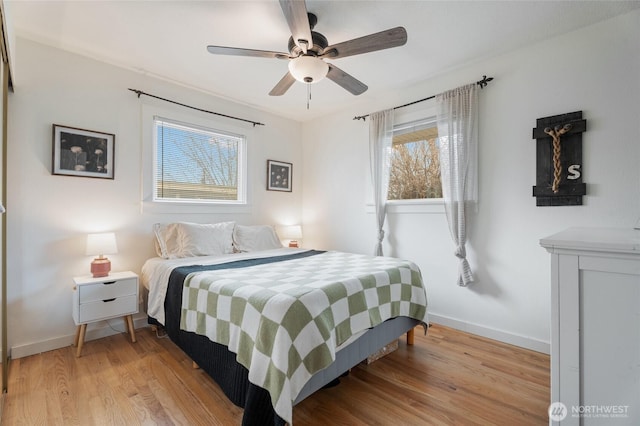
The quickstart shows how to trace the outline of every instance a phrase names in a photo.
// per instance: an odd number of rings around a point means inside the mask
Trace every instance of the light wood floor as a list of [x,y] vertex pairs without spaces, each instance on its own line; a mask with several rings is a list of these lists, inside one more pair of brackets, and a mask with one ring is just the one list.
[[[428,336],[424,336],[421,328],[416,329],[415,346],[408,346],[402,338],[398,350],[367,366],[359,365],[336,387],[319,391],[295,407],[293,420],[295,425],[369,425],[489,424],[506,425],[548,424],[547,409],[549,402],[549,356],[525,350],[436,325],[430,328]],[[10,363],[9,382],[1,424],[6,425],[235,425],[241,424],[242,410],[229,402],[214,382],[201,370],[194,370],[190,360],[169,339],[158,339],[148,328],[137,331],[138,343],[131,343],[124,334],[87,342],[81,358],[75,358],[75,348],[69,347],[15,360]]]

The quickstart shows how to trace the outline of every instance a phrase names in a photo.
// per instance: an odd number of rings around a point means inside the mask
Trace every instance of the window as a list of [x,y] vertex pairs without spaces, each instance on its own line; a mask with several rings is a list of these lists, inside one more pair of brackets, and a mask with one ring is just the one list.
[[154,134],[155,152],[153,201],[179,201],[184,202],[242,204],[246,203],[245,178],[245,162],[246,140],[243,136],[183,123],[154,116]]
[[435,199],[442,198],[442,188],[440,178],[440,170],[439,153],[437,141],[438,136],[436,123],[434,118],[404,124],[395,127],[392,146],[388,200],[429,199]]

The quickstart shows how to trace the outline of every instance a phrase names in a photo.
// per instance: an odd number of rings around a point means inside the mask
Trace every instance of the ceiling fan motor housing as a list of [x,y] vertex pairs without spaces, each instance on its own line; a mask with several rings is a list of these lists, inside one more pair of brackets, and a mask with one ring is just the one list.
[[[320,55],[328,45],[328,41],[326,37],[320,33],[311,31],[312,39],[313,46],[307,50],[307,54],[312,54],[310,55],[316,56]],[[292,56],[297,57],[303,53],[302,49],[296,44],[291,36],[288,43],[288,49],[291,55]]]

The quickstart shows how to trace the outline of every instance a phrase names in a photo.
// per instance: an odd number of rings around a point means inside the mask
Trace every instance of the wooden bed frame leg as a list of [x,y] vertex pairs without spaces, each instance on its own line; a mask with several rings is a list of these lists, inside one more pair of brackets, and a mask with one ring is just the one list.
[[414,345],[414,334],[415,328],[414,330],[413,328],[406,332],[407,345]]

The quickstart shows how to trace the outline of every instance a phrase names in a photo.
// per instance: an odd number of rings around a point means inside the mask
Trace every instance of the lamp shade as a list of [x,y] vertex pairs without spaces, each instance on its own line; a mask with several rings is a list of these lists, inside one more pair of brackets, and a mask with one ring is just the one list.
[[118,253],[115,234],[113,233],[99,233],[95,234],[88,234],[87,239],[86,251],[86,255],[97,255],[101,256],[107,254],[114,254]]
[[280,234],[282,239],[290,240],[294,240],[301,239],[302,237],[302,230],[300,225],[292,225],[290,226],[283,226],[281,229]]
[[288,67],[291,74],[298,81],[306,83],[315,83],[323,79],[327,74],[329,70],[328,64],[321,59],[313,56],[309,56],[303,55],[289,61]]

